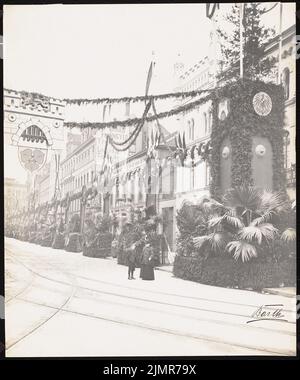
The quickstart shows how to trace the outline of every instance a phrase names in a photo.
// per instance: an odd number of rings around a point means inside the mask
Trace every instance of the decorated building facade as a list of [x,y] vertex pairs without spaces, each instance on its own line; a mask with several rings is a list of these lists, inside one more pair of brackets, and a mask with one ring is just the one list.
[[[4,89],[4,141],[5,155],[10,157],[11,161],[10,165],[6,162],[5,172],[14,173],[21,169],[28,174],[31,195],[35,200],[35,207],[41,201],[50,201],[56,192],[57,181],[59,169],[58,160],[64,148],[64,114],[65,102],[59,99],[48,97],[38,94]],[[35,190],[40,192],[40,188],[36,185],[41,179],[41,175],[45,182],[42,188],[42,194],[33,194]],[[34,177],[39,176],[36,181]]]

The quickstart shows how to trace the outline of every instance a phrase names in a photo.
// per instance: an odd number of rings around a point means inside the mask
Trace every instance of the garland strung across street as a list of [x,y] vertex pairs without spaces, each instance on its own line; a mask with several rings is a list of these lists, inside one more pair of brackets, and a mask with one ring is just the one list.
[[[142,117],[141,121],[127,139],[122,142],[115,141],[112,137],[108,135],[108,139],[109,143],[113,146],[115,150],[119,151],[123,151],[127,150],[133,145],[137,138],[143,126],[147,115],[151,105],[151,101],[150,100],[147,104]],[[127,144],[131,139],[131,142],[127,146],[120,148],[120,146]]]
[[[65,98],[61,100],[65,101],[69,105],[100,104],[107,103],[105,104],[120,103],[127,103],[146,102],[149,100],[163,100],[173,98],[182,98],[193,97],[201,95],[204,93],[208,93],[213,91],[215,89],[206,89],[204,90],[196,90],[184,92],[179,92],[162,94],[130,97],[110,98],[108,97],[104,98],[86,99],[88,98],[76,99]],[[39,99],[43,107],[45,107],[47,102],[51,99],[57,100],[57,98],[49,96],[34,92],[20,91],[21,96],[25,101],[26,104],[32,104],[32,99]],[[16,91],[9,89],[5,88],[6,91]]]
[[163,100],[173,98],[182,98],[193,97],[201,95],[204,93],[211,92],[213,89],[207,89],[205,90],[197,90],[185,92],[180,92],[170,93],[155,95],[140,96],[132,97],[110,98],[105,98],[87,99],[81,98],[83,99],[62,99],[68,104],[74,104],[78,105],[85,104],[100,104],[105,103],[109,104],[114,103],[128,103],[145,102],[153,100]]
[[193,109],[202,104],[206,103],[211,98],[211,94],[206,96],[199,99],[189,103],[168,111],[161,112],[155,115],[148,116],[144,118],[133,118],[125,120],[119,120],[108,122],[65,122],[64,125],[69,128],[78,128],[82,129],[89,128],[93,129],[116,128],[119,126],[124,127],[129,127],[134,125],[139,124],[144,121],[145,122],[151,122],[155,120],[170,117]]

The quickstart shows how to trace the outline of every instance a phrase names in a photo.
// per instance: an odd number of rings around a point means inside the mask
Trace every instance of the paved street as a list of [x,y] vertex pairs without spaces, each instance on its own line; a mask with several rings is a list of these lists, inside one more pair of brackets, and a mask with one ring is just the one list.
[[[220,288],[198,284],[173,277],[172,273],[155,270],[156,281],[141,281],[136,270],[136,281],[127,281],[127,268],[116,264],[115,259],[99,259],[83,257],[81,253],[71,253],[60,250],[56,250],[10,239],[6,239],[5,263],[6,287],[5,307],[7,356],[128,356],[247,355],[295,355],[296,347],[295,300],[290,297],[260,294],[254,292]],[[247,323],[256,309],[263,305],[277,305],[284,304],[284,318],[288,321],[270,320]]]

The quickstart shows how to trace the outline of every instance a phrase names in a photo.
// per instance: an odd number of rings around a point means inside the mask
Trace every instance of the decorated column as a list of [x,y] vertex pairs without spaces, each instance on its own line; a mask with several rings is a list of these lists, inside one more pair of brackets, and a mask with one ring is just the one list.
[[222,196],[228,188],[247,185],[274,190],[285,190],[284,162],[283,151],[283,141],[284,131],[283,127],[284,109],[283,89],[279,86],[258,81],[241,80],[216,91],[213,95],[213,122],[211,140],[212,153],[211,158],[211,174],[212,178],[211,187],[212,196]]

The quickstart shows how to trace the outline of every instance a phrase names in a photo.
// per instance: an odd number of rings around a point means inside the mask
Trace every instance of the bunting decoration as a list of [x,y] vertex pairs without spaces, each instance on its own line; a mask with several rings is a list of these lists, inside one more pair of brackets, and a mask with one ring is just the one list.
[[157,113],[154,101],[154,99],[152,99],[152,107],[155,117],[156,115],[156,120],[157,126],[160,134],[160,138],[161,136],[164,144],[164,145],[168,147],[170,153],[172,154],[172,151],[169,145],[170,144],[167,144],[164,134],[162,130],[162,127],[157,116]]
[[175,142],[176,146],[175,157],[179,157],[180,161],[182,166],[184,166],[184,162],[187,156],[187,149],[185,139],[185,132],[184,132],[181,140],[181,136],[179,132],[178,135],[178,139],[176,135]]
[[151,131],[150,138],[148,136],[147,143],[147,162],[149,159],[153,159],[157,158],[157,152],[156,150],[158,146],[160,143],[161,135],[159,131],[153,132],[153,128]]

